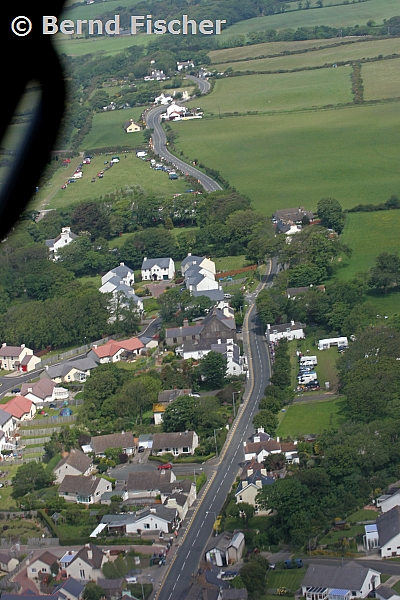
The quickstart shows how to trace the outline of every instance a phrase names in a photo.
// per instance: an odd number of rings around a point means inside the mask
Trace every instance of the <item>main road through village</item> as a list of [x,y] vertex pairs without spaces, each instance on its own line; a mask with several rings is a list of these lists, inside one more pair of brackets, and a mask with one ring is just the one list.
[[[197,572],[199,564],[202,559],[205,546],[213,530],[215,518],[219,513],[239,471],[239,463],[244,462],[243,444],[254,430],[252,423],[253,417],[258,410],[258,402],[263,397],[265,388],[269,381],[270,371],[269,351],[266,341],[263,328],[257,315],[255,303],[256,293],[248,298],[250,305],[247,317],[247,327],[244,331],[244,336],[248,330],[249,337],[248,354],[250,374],[245,396],[245,405],[240,412],[234,427],[234,431],[228,443],[225,447],[210,484],[202,499],[200,504],[170,567],[157,598],[161,600],[177,600],[184,595],[192,580],[192,575]],[[274,260],[271,274],[259,287],[272,285],[272,277],[277,268]]]

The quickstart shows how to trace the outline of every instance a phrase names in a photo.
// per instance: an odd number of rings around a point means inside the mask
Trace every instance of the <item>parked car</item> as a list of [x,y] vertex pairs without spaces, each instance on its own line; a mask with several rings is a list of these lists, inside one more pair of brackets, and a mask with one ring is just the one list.
[[135,576],[127,576],[126,575],[125,580],[128,584],[136,584],[138,580],[139,579]]
[[21,391],[22,390],[18,387],[16,387],[12,389],[11,392],[12,393],[19,394]]
[[143,446],[139,446],[138,449],[138,453],[142,453],[145,452],[145,447]]
[[169,470],[173,468],[173,467],[172,463],[168,462],[169,463],[162,464],[158,466],[158,469],[161,470]]

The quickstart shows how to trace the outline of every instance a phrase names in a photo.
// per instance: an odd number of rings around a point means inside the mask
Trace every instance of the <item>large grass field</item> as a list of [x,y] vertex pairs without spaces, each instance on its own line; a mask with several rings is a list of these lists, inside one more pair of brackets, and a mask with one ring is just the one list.
[[346,419],[344,413],[345,399],[335,399],[337,400],[319,401],[312,401],[308,403],[297,403],[293,404],[287,408],[283,418],[280,423],[277,431],[277,435],[283,438],[290,437],[294,439],[299,436],[306,434],[320,434],[324,429],[334,428],[343,423]]
[[128,134],[124,131],[123,126],[125,122],[131,119],[135,121],[139,120],[143,111],[143,107],[138,107],[127,110],[119,110],[103,112],[94,114],[92,123],[92,127],[89,133],[83,140],[81,147],[82,150],[88,150],[110,146],[138,146],[143,143],[143,136],[142,132],[136,132]]
[[375,100],[400,97],[400,79],[398,75],[400,67],[400,59],[385,60],[385,63],[378,62],[363,64],[361,69],[364,88],[364,100]]
[[364,272],[371,268],[375,263],[375,259],[381,251],[394,252],[400,252],[400,239],[399,235],[400,227],[400,211],[395,210],[393,211],[383,211],[368,213],[352,213],[348,214],[345,228],[341,240],[352,248],[353,252],[350,259],[344,257],[341,268],[337,271],[337,277],[342,280],[350,280],[357,272]]
[[36,194],[34,200],[34,207],[56,208],[80,201],[89,200],[110,194],[127,186],[140,186],[149,195],[160,197],[169,196],[175,193],[182,193],[188,186],[184,179],[174,181],[169,179],[167,173],[150,169],[149,163],[137,158],[134,153],[120,154],[121,161],[114,165],[112,169],[105,172],[103,179],[97,179],[93,184],[91,180],[99,171],[104,169],[104,160],[112,157],[95,156],[90,165],[83,165],[83,178],[67,186],[66,190],[60,187],[74,171],[74,167],[62,169],[57,172],[48,185]]
[[113,37],[107,36],[91,37],[87,39],[82,37],[71,39],[67,36],[57,35],[55,41],[55,47],[60,54],[64,53],[70,56],[81,56],[87,54],[97,54],[101,51],[105,55],[111,55],[120,52],[129,47],[136,45],[146,45],[153,36],[151,35],[137,35],[117,36]]
[[206,114],[213,113],[214,114],[230,112],[263,111],[276,111],[300,109],[313,106],[318,107],[330,104],[344,104],[352,101],[351,84],[351,67],[341,67],[336,69],[328,69],[291,73],[263,75],[251,75],[217,80],[212,94],[202,99],[200,103]]
[[342,5],[310,10],[297,10],[264,17],[259,17],[239,22],[221,32],[221,40],[233,36],[246,34],[252,31],[260,31],[270,29],[296,28],[306,26],[326,25],[339,28],[347,26],[362,25],[372,18],[378,24],[382,24],[384,19],[388,19],[398,14],[399,10],[398,0],[369,0],[365,2],[351,3],[347,5]]
[[360,203],[377,203],[386,201],[391,195],[399,192],[398,168],[400,153],[398,141],[400,130],[400,103],[292,114],[234,117],[175,123],[173,127],[179,134],[176,146],[178,151],[183,150],[186,156],[197,157],[199,161],[219,171],[237,190],[248,195],[253,201],[253,207],[270,216],[278,208],[302,205],[313,211],[322,197],[336,197],[345,209]]
[[[212,65],[219,73],[230,67],[236,71],[259,70],[278,70],[282,69],[287,70],[332,64],[336,62],[346,61],[350,61],[379,56],[379,55],[386,56],[399,52],[399,42],[397,38],[387,39],[374,41],[370,40],[336,47],[325,47],[316,51],[292,55],[241,61]],[[365,65],[367,67],[375,67],[377,71],[383,73],[390,83],[390,78],[395,79],[397,84],[394,89],[400,89],[400,84],[396,75],[399,71],[399,61],[394,59],[383,63],[379,62]],[[391,63],[397,63],[397,67]],[[377,96],[378,99],[383,96]],[[400,93],[393,95],[400,95]]]
[[269,588],[276,588],[284,587],[295,592],[299,588],[307,570],[305,567],[300,569],[268,571],[267,586]]
[[[301,351],[304,355],[308,354],[317,356],[318,363],[315,368],[321,388],[325,388],[325,382],[329,382],[331,389],[336,389],[338,384],[338,376],[336,368],[336,362],[339,356],[337,348],[333,347],[328,350],[318,351],[316,345],[318,340],[326,337],[324,330],[313,335],[309,335],[303,340],[292,341],[289,345],[291,361],[291,384],[293,388],[297,387],[297,377],[299,370],[298,359],[296,355],[296,350]],[[316,395],[322,392],[315,392]]]

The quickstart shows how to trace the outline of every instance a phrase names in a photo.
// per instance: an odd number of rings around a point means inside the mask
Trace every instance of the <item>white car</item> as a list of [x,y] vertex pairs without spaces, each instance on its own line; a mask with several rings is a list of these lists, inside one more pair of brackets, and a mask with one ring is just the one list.
[[135,576],[126,576],[125,579],[128,584],[136,584],[138,581],[137,577]]

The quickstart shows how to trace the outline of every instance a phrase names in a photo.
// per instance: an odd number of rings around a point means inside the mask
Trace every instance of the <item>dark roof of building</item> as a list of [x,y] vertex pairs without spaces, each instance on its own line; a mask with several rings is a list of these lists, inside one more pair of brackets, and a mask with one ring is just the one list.
[[291,323],[287,323],[279,325],[271,325],[270,328],[269,332],[272,333],[276,332],[279,333],[289,331],[293,331],[301,329],[305,329],[306,325],[301,323],[302,322],[295,322]]
[[290,297],[295,296],[302,293],[307,293],[311,288],[308,286],[302,286],[304,287],[299,287],[287,288],[286,293],[287,296]]
[[174,508],[164,506],[160,504],[157,504],[153,506],[146,508],[142,511],[136,512],[136,520],[143,519],[141,518],[146,518],[150,515],[155,513],[159,518],[163,519],[168,522],[172,522],[177,515],[177,510]]
[[92,459],[84,454],[81,450],[75,449],[71,449],[69,454],[66,456],[56,465],[55,470],[60,468],[65,465],[69,465],[79,471],[83,474],[89,469],[92,463]]
[[168,403],[172,402],[180,396],[190,394],[192,390],[190,389],[176,389],[172,390],[165,390],[159,393],[158,396],[158,403],[164,402]]
[[303,580],[302,585],[308,587],[321,587],[347,589],[353,591],[360,590],[370,569],[354,561],[342,565],[337,565],[333,566],[329,565],[310,564]]
[[58,493],[77,493],[86,495],[90,495],[94,494],[98,487],[101,481],[101,478],[94,476],[72,475],[65,475],[63,480],[58,489]]
[[224,298],[224,290],[218,289],[215,289],[211,290],[202,290],[198,291],[196,290],[192,290],[192,295],[196,297],[201,296],[207,296],[211,301],[215,301],[218,302],[223,300]]
[[195,432],[191,431],[186,431],[184,432],[156,433],[153,436],[153,451],[157,451],[158,449],[171,448],[191,447],[193,445]]
[[376,588],[376,594],[380,597],[386,599],[384,600],[389,600],[394,596],[399,596],[399,593],[389,587],[384,585],[381,585]]
[[133,448],[135,447],[134,438],[132,432],[121,433],[109,434],[100,436],[92,437],[90,443],[93,449],[96,454],[103,453],[106,449],[113,448],[117,448],[121,447],[122,449]]
[[12,420],[12,415],[8,412],[2,409],[0,409],[0,426],[2,426],[6,424],[11,418]]
[[150,269],[154,266],[157,266],[163,269],[168,269],[169,267],[170,261],[173,260],[170,257],[166,258],[161,258],[147,259],[149,258],[143,259],[143,260],[141,268],[143,270]]
[[56,556],[47,551],[46,551],[34,560],[39,560],[44,563],[50,566],[56,561],[58,560]]
[[233,533],[228,532],[224,531],[217,536],[212,538],[206,546],[205,553],[215,548],[217,548],[223,552],[226,552],[228,548],[231,544],[233,537]]
[[127,480],[127,490],[151,491],[156,490],[160,490],[162,486],[168,483],[171,483],[171,470],[160,470],[148,472],[146,471],[138,471],[129,473]]
[[182,507],[186,504],[187,500],[187,496],[178,492],[174,492],[176,493],[171,494],[168,499],[165,500],[164,505],[168,506],[168,500],[170,499],[174,499],[178,505]]
[[263,449],[269,452],[274,452],[281,451],[281,447],[280,443],[273,439],[269,439],[271,440],[251,443],[246,444],[244,448],[246,454],[252,453],[250,454],[258,454]]
[[46,378],[43,378],[33,383],[22,383],[21,388],[21,395],[25,396],[30,392],[42,400],[49,396],[52,396],[54,388],[56,387],[56,383],[51,380]]
[[199,264],[203,261],[205,257],[201,257],[193,255],[188,255],[181,263],[181,267],[184,266],[186,266],[186,264]]
[[183,480],[176,480],[172,482],[168,483],[163,483],[160,487],[160,492],[167,494],[172,494],[178,492],[186,495],[190,493],[194,482],[188,479]]
[[57,593],[59,590],[63,590],[67,592],[77,598],[81,595],[85,588],[85,586],[75,579],[71,577],[68,577],[62,585],[57,588]]
[[12,358],[19,357],[19,356],[24,349],[23,347],[19,346],[11,346],[5,345],[7,346],[1,346],[0,349],[0,356]]
[[104,590],[118,590],[123,587],[122,586],[124,582],[124,578],[109,579],[105,579],[99,578],[97,581],[97,585],[98,585]]
[[400,506],[396,506],[388,511],[384,513],[377,519],[376,523],[379,536],[379,541],[380,547],[384,546],[388,542],[394,537],[400,533]]
[[214,587],[210,587],[210,583],[206,587],[202,586],[196,583],[192,583],[189,588],[182,593],[177,600],[217,600],[219,596],[219,588]]
[[202,324],[190,326],[183,327],[183,326],[175,328],[168,328],[165,330],[166,334],[166,338],[181,337],[192,335],[196,335],[200,334],[203,328]]
[[314,214],[310,211],[305,210],[304,207],[298,207],[296,208],[280,209],[275,211],[274,215],[273,215],[275,219],[283,220],[283,222],[292,221],[295,223],[297,222],[301,222],[305,214],[311,222],[314,218]]
[[247,600],[248,598],[248,593],[246,588],[238,589],[233,588],[230,588],[226,589],[222,589],[221,592],[221,600]]
[[[93,544],[89,543],[80,549],[69,564],[70,565],[77,560],[82,560],[84,561],[95,569],[100,569],[103,561],[104,555],[103,551]],[[91,558],[89,558],[88,552],[91,552]]]

